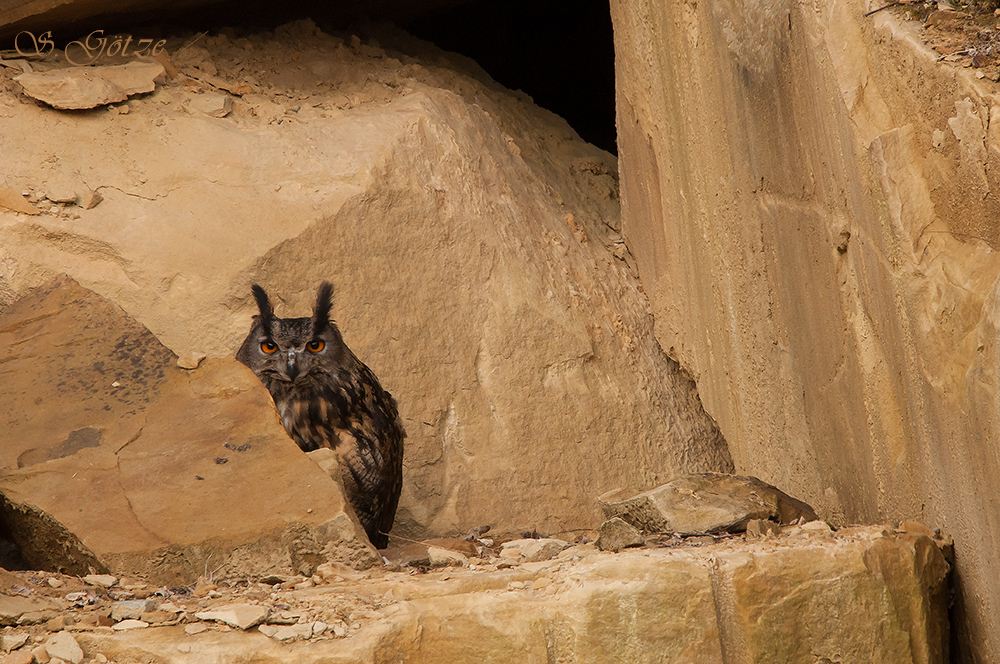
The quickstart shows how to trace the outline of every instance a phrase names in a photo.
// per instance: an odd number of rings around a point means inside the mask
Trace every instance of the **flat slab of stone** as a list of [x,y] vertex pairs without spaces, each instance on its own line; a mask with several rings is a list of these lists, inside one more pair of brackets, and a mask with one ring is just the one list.
[[145,328],[116,306],[68,278],[59,278],[13,304],[0,315],[0,363],[5,371],[0,387],[0,507],[32,567],[82,574],[92,571],[147,576],[153,582],[171,586],[191,583],[204,573],[207,562],[221,574],[310,573],[315,563],[330,560],[365,566],[380,560],[351,515],[336,483],[302,453],[284,432],[267,391],[250,371],[232,359],[210,360],[192,372],[176,367],[176,357]]
[[61,659],[72,664],[80,664],[83,660],[84,654],[76,639],[70,634],[66,632],[58,632],[49,638],[45,643],[45,649],[50,657]]
[[504,559],[513,559],[519,562],[538,562],[551,559],[564,549],[571,545],[563,540],[550,538],[528,539],[513,540],[503,544],[500,555]]
[[197,613],[196,617],[201,620],[220,622],[242,630],[247,630],[261,623],[267,618],[269,611],[268,607],[252,604],[237,604]]
[[155,81],[164,75],[164,67],[157,62],[134,62],[123,65],[88,67],[74,67],[44,72],[34,72],[22,74],[14,78],[23,86],[25,94],[58,109],[88,109],[107,104],[120,102],[135,94],[152,92],[155,88]]
[[39,216],[40,212],[38,208],[23,197],[20,193],[13,189],[6,187],[0,187],[0,206],[20,213]]
[[[794,526],[770,540],[725,539],[714,545],[625,550],[617,554],[596,551],[592,545],[573,545],[555,560],[498,569],[496,563],[413,574],[375,569],[365,578],[345,580],[303,591],[279,591],[267,601],[290,605],[307,620],[295,625],[260,625],[257,630],[205,631],[191,638],[180,625],[112,635],[80,635],[88,652],[100,652],[113,661],[129,652],[141,652],[163,664],[223,660],[307,664],[377,661],[387,651],[400,661],[478,664],[485,661],[542,664],[550,661],[718,664],[725,662],[808,663],[823,661],[945,664],[947,660],[947,564],[937,544],[926,536],[871,527],[832,532]],[[317,625],[314,616],[350,611],[348,624]],[[201,599],[176,600],[196,607]]]
[[116,621],[122,621],[132,619],[136,620],[141,619],[144,613],[153,612],[156,608],[156,601],[152,599],[145,599],[143,600],[133,600],[117,601],[112,604],[111,618]]
[[755,478],[716,473],[700,473],[683,476],[651,490],[633,496],[620,490],[611,491],[599,497],[599,503],[605,519],[619,517],[643,533],[676,533],[687,534],[745,531],[748,521],[756,519],[770,519],[785,525],[799,519],[812,522],[818,518],[810,506]]
[[17,624],[20,618],[26,614],[52,609],[55,606],[52,601],[44,598],[15,596],[7,595],[0,595],[0,625],[12,625]]

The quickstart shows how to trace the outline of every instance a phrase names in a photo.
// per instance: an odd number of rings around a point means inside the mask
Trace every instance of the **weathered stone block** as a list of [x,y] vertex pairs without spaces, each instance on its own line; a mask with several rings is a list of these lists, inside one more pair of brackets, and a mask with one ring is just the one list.
[[336,486],[288,437],[278,419],[269,396],[255,376],[232,359],[210,361],[191,373],[175,366],[175,357],[146,330],[114,305],[65,277],[16,302],[0,316],[0,360],[7,374],[0,388],[0,464],[5,471],[0,481],[2,515],[31,565],[83,574],[90,568],[147,575],[161,583],[190,583],[203,573],[208,560],[221,573],[260,574],[278,569],[292,573],[330,559],[365,565],[379,561]]
[[598,499],[606,520],[618,516],[644,533],[673,533],[691,534],[719,532],[742,532],[751,519],[773,519],[785,524],[800,519],[811,521],[817,518],[815,512],[806,504],[755,478],[712,473],[683,476],[649,491],[633,496],[620,490],[609,491]]

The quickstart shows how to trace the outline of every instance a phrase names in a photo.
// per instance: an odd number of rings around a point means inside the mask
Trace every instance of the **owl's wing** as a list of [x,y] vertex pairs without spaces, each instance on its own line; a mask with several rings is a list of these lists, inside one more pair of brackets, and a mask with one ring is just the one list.
[[361,362],[349,381],[340,380],[339,385],[328,388],[337,394],[326,395],[337,406],[335,410],[340,416],[332,418],[333,432],[331,446],[341,459],[345,490],[360,521],[373,544],[380,549],[389,543],[386,534],[392,527],[401,489],[404,431],[398,416],[398,410],[394,399],[381,386],[370,370]]

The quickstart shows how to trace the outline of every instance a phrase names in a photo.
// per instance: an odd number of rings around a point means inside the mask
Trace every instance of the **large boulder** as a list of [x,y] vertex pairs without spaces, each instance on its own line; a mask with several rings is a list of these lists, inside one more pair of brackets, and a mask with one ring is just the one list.
[[206,573],[251,576],[271,572],[310,573],[318,563],[333,559],[365,566],[379,561],[335,482],[290,440],[279,421],[267,391],[250,371],[232,359],[210,360],[193,372],[176,367],[176,357],[120,308],[64,276],[21,299],[0,315],[0,362],[5,376],[0,386],[0,515],[31,566],[80,574],[93,570],[143,575],[163,584],[189,583]]
[[[33,104],[13,92],[0,92],[0,115],[6,116],[0,180],[38,203],[46,214],[30,216],[0,209],[0,306],[62,271],[124,308],[178,356],[228,357],[240,346],[255,311],[249,285],[259,281],[274,298],[278,316],[306,315],[321,280],[335,284],[334,315],[347,343],[397,399],[407,433],[403,487],[395,532],[412,538],[465,532],[485,523],[504,531],[560,531],[594,526],[600,520],[594,497],[619,485],[640,492],[682,473],[733,470],[724,439],[702,409],[694,384],[659,347],[646,301],[620,239],[615,158],[581,141],[564,121],[497,85],[471,63],[394,34],[381,42],[402,44],[399,51],[327,36],[306,21],[241,39],[207,35],[186,48],[172,41],[165,50],[179,75],[120,110],[75,116]],[[223,118],[210,117],[190,106],[200,93],[233,90],[233,111]],[[93,208],[50,202],[59,188],[96,190],[104,199]]]

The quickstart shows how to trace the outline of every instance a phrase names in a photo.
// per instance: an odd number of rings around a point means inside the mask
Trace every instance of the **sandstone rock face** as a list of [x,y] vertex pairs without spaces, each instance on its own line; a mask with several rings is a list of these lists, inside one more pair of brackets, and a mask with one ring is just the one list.
[[[463,534],[473,525],[551,533],[597,525],[596,496],[620,485],[640,492],[681,473],[732,470],[725,443],[699,403],[693,384],[662,351],[652,334],[652,316],[627,263],[612,256],[619,216],[614,158],[582,142],[562,120],[494,84],[482,71],[401,36],[386,36],[423,58],[328,36],[306,22],[244,39],[207,36],[186,49],[170,42],[165,49],[179,74],[147,96],[129,100],[127,116],[109,112],[77,117],[24,102],[11,82],[0,95],[4,126],[19,128],[0,135],[0,183],[35,194],[58,186],[98,191],[104,200],[90,210],[73,204],[33,217],[0,210],[0,308],[57,272],[65,272],[128,311],[180,357],[229,357],[244,338],[255,310],[249,285],[257,281],[276,297],[278,315],[305,315],[320,280],[335,284],[334,317],[352,349],[397,399],[408,435],[397,533],[413,538],[436,534]],[[222,119],[188,111],[190,101],[217,88],[233,91],[233,110]]]
[[653,304],[658,339],[695,376],[702,399],[728,440],[738,472],[758,476],[815,506],[822,517],[839,524],[920,518],[954,535],[961,592],[957,614],[970,660],[1000,660],[1000,580],[994,571],[1000,536],[998,368],[1000,364],[1000,239],[998,98],[995,84],[944,63],[889,11],[863,17],[875,5],[857,0],[832,3],[624,2],[611,3],[615,27],[618,115],[624,235]]
[[786,525],[798,520],[813,521],[818,517],[810,506],[755,478],[709,473],[681,477],[635,496],[616,490],[600,496],[599,501],[605,519],[621,518],[644,533],[672,533],[689,534],[745,531],[749,521],[756,519],[769,519]]
[[[254,375],[232,359],[212,360],[191,373],[175,366],[175,356],[120,308],[64,277],[17,301],[0,316],[0,395],[0,486],[2,517],[31,565],[83,575],[90,569],[147,575],[163,584],[191,583],[209,567],[221,574],[253,575],[273,571],[295,573],[328,559],[370,564],[379,561],[352,513],[348,515],[340,488],[286,436],[267,393]],[[116,577],[86,577],[98,586],[113,584]]]
[[82,633],[78,636],[88,658],[100,652],[114,662],[132,658],[168,663],[198,664],[227,659],[309,664],[323,662],[538,662],[669,662],[699,664],[731,662],[809,664],[816,662],[891,662],[895,664],[945,664],[947,660],[947,592],[944,579],[948,566],[936,544],[924,535],[892,534],[871,526],[833,534],[788,527],[774,541],[747,543],[736,538],[713,546],[631,549],[615,554],[597,552],[592,545],[574,545],[552,560],[522,563],[499,571],[494,564],[416,574],[375,570],[366,578],[343,580],[305,591],[266,591],[265,597],[295,606],[294,612],[273,613],[266,623],[249,631],[203,631],[189,638],[182,627],[151,628],[108,636]]

